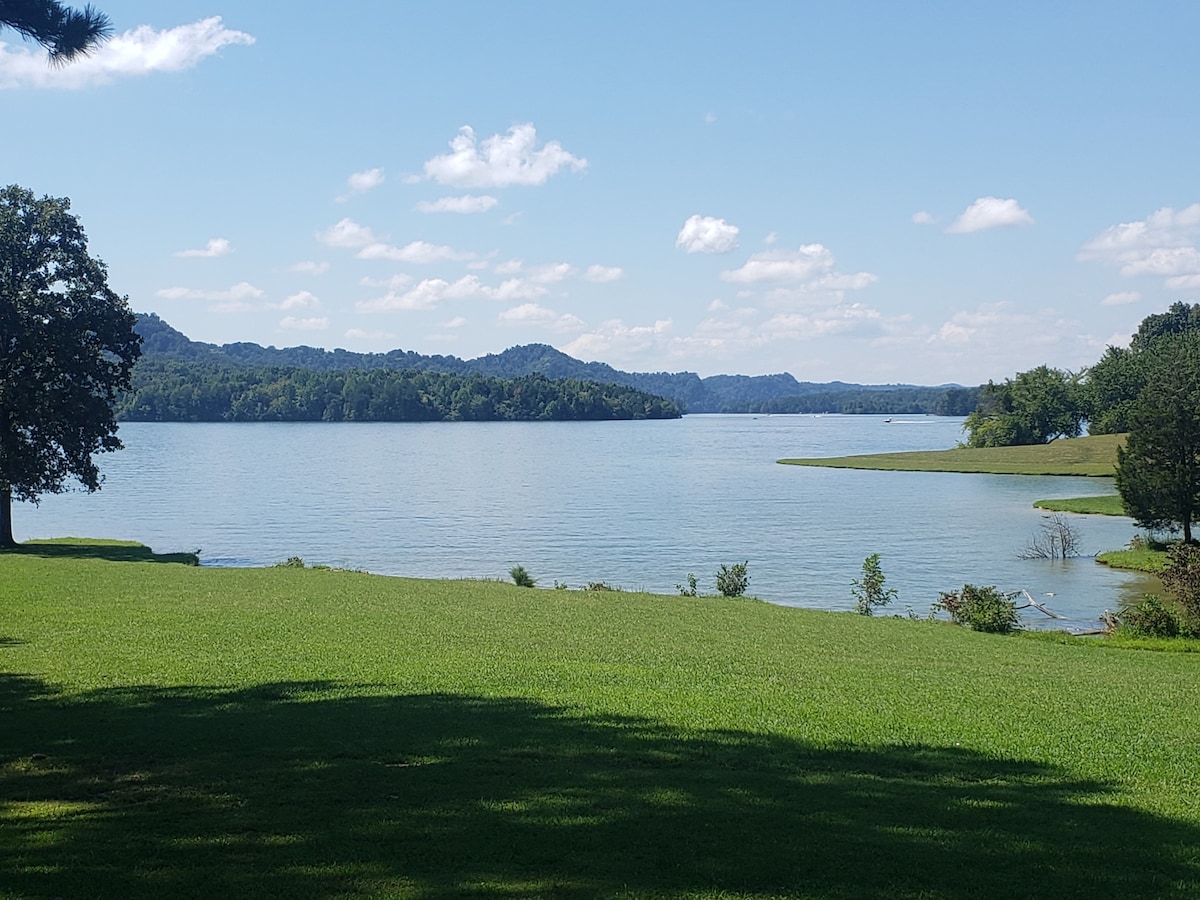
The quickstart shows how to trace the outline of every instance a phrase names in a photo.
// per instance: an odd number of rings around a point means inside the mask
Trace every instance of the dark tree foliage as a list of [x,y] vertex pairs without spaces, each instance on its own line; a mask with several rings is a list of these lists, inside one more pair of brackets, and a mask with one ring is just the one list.
[[1095,434],[1114,434],[1128,432],[1134,427],[1132,417],[1138,405],[1138,397],[1150,379],[1148,352],[1163,338],[1200,332],[1200,304],[1190,305],[1176,301],[1166,313],[1152,315],[1145,318],[1132,338],[1129,349],[1109,347],[1101,359],[1086,372],[1085,401],[1089,422],[1089,432]]
[[967,445],[973,447],[988,447],[1042,444],[1060,438],[1078,437],[1083,431],[1084,413],[1079,378],[1070,372],[1051,368],[1043,365],[996,384],[990,381],[983,387],[977,408],[967,418],[963,428],[969,432]]
[[140,339],[133,330],[135,318],[126,301],[108,287],[104,263],[88,255],[86,237],[66,198],[35,198],[32,192],[14,185],[0,190],[0,545],[12,546],[11,499],[36,501],[39,495],[64,491],[67,480],[73,477],[88,490],[97,490],[101,479],[92,455],[121,448],[112,407],[117,395],[129,387],[132,368],[139,355]]
[[54,0],[0,0],[0,27],[8,27],[27,39],[33,40],[48,50],[51,64],[64,64],[88,54],[111,35],[111,24],[107,16],[87,4],[82,10],[72,8]]
[[1192,542],[1192,523],[1200,507],[1200,331],[1189,331],[1157,337],[1139,356],[1147,377],[1129,414],[1129,433],[1125,446],[1118,451],[1116,485],[1127,510],[1141,528],[1182,530],[1185,542]]
[[119,400],[118,414],[121,419],[141,421],[325,421],[330,422],[598,420],[676,418],[680,411],[669,401],[626,387],[531,375],[510,379],[409,370],[369,369],[326,371],[285,367],[245,368],[209,363],[191,363],[159,357],[146,357],[135,367],[131,390]]

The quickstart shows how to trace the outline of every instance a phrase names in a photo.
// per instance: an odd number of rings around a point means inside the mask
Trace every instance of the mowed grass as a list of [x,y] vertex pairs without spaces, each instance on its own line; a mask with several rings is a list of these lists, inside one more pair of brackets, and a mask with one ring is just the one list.
[[883,470],[1038,475],[1112,476],[1115,471],[1117,449],[1124,442],[1124,435],[1100,435],[1057,441],[1045,445],[992,448],[959,448],[937,451],[915,451],[829,458],[779,460],[781,464]]
[[1033,503],[1034,507],[1054,512],[1066,512],[1078,514],[1085,514],[1119,516],[1127,516],[1122,500],[1118,494],[1073,498],[1055,498],[1038,500]]
[[515,898],[1196,897],[1200,892],[1200,655],[1120,650],[1093,639],[987,636],[943,624],[789,609],[752,601],[526,589],[498,583],[409,580],[314,569],[222,569],[14,552],[0,555],[0,889],[2,897]]

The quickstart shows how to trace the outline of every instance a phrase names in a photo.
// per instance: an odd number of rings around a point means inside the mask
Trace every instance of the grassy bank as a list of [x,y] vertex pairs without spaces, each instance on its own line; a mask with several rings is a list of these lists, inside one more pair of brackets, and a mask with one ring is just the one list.
[[1108,551],[1097,555],[1096,559],[1099,563],[1120,569],[1144,572],[1149,574],[1158,575],[1165,570],[1167,563],[1167,554],[1165,550],[1145,548]]
[[1127,516],[1121,497],[1115,494],[1074,498],[1059,498],[1036,500],[1033,505],[1037,508],[1055,512],[1067,512],[1079,514],[1088,514],[1118,516]]
[[800,459],[780,459],[781,464],[882,470],[1037,475],[1112,476],[1115,470],[1117,448],[1124,440],[1124,435],[1100,435],[1052,442],[1046,445],[993,448],[957,448],[939,451],[917,451],[828,458]]
[[678,897],[1192,897],[1200,888],[1200,762],[1193,739],[1200,730],[1200,661],[1195,654],[1118,651],[1097,640],[983,636],[947,625],[790,609],[749,601],[526,589],[498,583],[410,580],[314,569],[211,569],[152,561],[112,561],[94,552],[0,554],[0,896],[9,897]]

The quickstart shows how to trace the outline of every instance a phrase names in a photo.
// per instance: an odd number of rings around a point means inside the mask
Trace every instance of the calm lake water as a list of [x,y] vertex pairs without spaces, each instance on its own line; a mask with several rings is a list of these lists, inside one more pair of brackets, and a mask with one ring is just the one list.
[[[14,505],[17,539],[70,535],[136,539],[162,552],[200,548],[204,565],[267,565],[298,555],[306,561],[405,576],[502,578],[520,563],[546,588],[561,580],[574,588],[591,581],[670,594],[693,571],[710,593],[717,566],[748,560],[751,594],[776,603],[842,610],[852,608],[850,586],[867,554],[880,553],[887,583],[899,591],[897,611],[907,604],[923,615],[939,592],[971,583],[1026,590],[1080,627],[1091,627],[1100,613],[1147,589],[1145,579],[1109,570],[1089,559],[1020,561],[1016,554],[1030,543],[1044,517],[1031,506],[1035,499],[1111,493],[1111,479],[876,472],[781,466],[776,459],[952,447],[961,436],[961,419],[915,417],[890,424],[877,416],[697,416],[663,422],[355,424],[124,424],[125,451],[101,457],[106,479],[103,491],[46,497],[40,506]],[[1124,546],[1136,531],[1126,518],[1074,517],[1083,551],[1089,554]]]

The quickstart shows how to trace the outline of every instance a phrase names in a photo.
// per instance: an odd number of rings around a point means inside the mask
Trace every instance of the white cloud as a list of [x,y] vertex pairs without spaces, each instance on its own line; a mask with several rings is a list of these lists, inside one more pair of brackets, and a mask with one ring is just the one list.
[[581,335],[562,348],[567,354],[583,360],[623,360],[657,347],[670,343],[670,334],[673,323],[670,319],[656,321],[653,325],[639,326],[628,326],[620,319],[603,322],[596,330]]
[[504,262],[497,264],[494,270],[496,274],[503,275],[514,275],[521,271],[523,267],[523,261],[519,259],[511,259]]
[[1103,265],[1120,267],[1121,274],[1127,277],[1142,275],[1165,276],[1167,288],[1176,289],[1200,286],[1200,264],[1200,254],[1195,245],[1195,238],[1200,232],[1200,204],[1194,204],[1177,212],[1169,207],[1159,209],[1143,220],[1111,226],[1084,244],[1077,256],[1077,260],[1098,262]]
[[364,277],[360,279],[359,284],[367,287],[386,288],[389,290],[396,290],[406,286],[412,282],[413,278],[407,274],[399,273],[391,276],[385,279],[373,279],[369,277]]
[[584,274],[584,279],[589,282],[596,283],[610,283],[621,279],[624,274],[624,270],[619,267],[611,267],[599,265],[591,265],[586,270]]
[[444,301],[488,295],[489,290],[481,284],[475,275],[467,275],[452,284],[440,278],[423,280],[404,293],[390,291],[382,297],[373,300],[356,302],[356,309],[361,312],[380,312],[430,310],[435,308]]
[[1141,300],[1142,296],[1139,292],[1134,291],[1124,292],[1112,293],[1104,297],[1101,301],[1101,306],[1114,306],[1125,305],[1137,302]]
[[423,241],[414,241],[402,247],[398,247],[380,242],[369,244],[361,249],[356,255],[357,258],[367,260],[385,260],[417,264],[426,264],[444,261],[457,261],[470,259],[473,254],[456,251],[451,247],[433,244]]
[[930,225],[936,223],[936,218],[930,213],[926,211],[918,211],[912,215],[911,220],[914,224],[921,225]]
[[515,185],[537,186],[542,184],[565,167],[577,172],[586,168],[587,160],[573,156],[554,140],[537,149],[536,128],[530,123],[512,126],[507,135],[493,135],[479,144],[473,128],[465,125],[450,143],[452,153],[434,157],[424,164],[425,177],[443,184],[462,187],[503,187]]
[[545,264],[528,270],[526,277],[535,284],[551,284],[560,282],[574,273],[574,269],[569,263],[564,263]]
[[291,266],[290,271],[304,274],[319,275],[324,274],[329,268],[329,263],[323,261],[319,262],[315,261],[301,261]]
[[156,297],[169,300],[205,300],[221,302],[240,302],[261,297],[264,291],[247,282],[240,282],[225,290],[208,291],[178,287],[161,289],[155,292]]
[[546,295],[549,291],[542,285],[523,278],[506,279],[496,288],[487,290],[494,299],[504,302],[522,299],[534,299]]
[[707,112],[704,117],[704,122],[707,124],[712,124],[716,122],[718,117],[712,112]]
[[876,330],[882,325],[883,317],[879,311],[860,304],[836,305],[815,313],[780,313],[763,323],[760,332],[773,340],[786,339],[808,339],[836,334],[860,331],[867,327]]
[[499,322],[506,325],[536,325],[559,331],[574,331],[586,326],[582,319],[570,314],[560,314],[552,310],[534,303],[526,303],[502,312],[498,317]]
[[308,291],[301,291],[284,299],[277,307],[282,310],[311,309],[319,308],[321,304],[318,298]]
[[386,179],[383,168],[379,167],[353,173],[347,178],[348,194],[337,197],[338,202],[343,202],[353,196],[367,192],[381,185]]
[[253,44],[255,40],[252,35],[223,27],[219,15],[161,31],[144,25],[116,36],[103,44],[91,55],[64,66],[49,66],[44,51],[0,43],[0,89],[27,87],[73,89],[108,83],[119,77],[187,70],[227,46]]
[[807,244],[794,251],[788,250],[763,251],[753,254],[742,267],[720,273],[723,281],[738,283],[754,283],[766,281],[787,282],[802,282],[831,271],[834,265],[834,258],[831,251],[822,244]]
[[737,238],[739,233],[738,227],[728,223],[723,219],[695,214],[686,220],[677,237],[675,246],[690,254],[695,253],[705,253],[709,254],[730,252],[739,246]]
[[210,258],[222,257],[231,253],[233,249],[231,244],[226,238],[216,238],[208,240],[204,249],[190,249],[177,252],[173,255],[177,257]]
[[467,195],[440,198],[434,201],[421,201],[416,204],[416,210],[425,213],[443,213],[474,214],[486,212],[499,204],[498,198],[488,195]]
[[989,196],[977,199],[946,229],[948,233],[970,233],[999,227],[1025,225],[1031,225],[1035,222],[1029,212],[1021,207],[1015,199],[1003,199]]
[[325,231],[316,233],[317,240],[329,246],[343,248],[357,248],[377,243],[378,239],[368,227],[360,225],[348,217],[340,220]]
[[764,239],[764,244],[771,246],[778,242],[778,233],[773,231],[768,233]]
[[462,316],[456,316],[446,322],[442,323],[439,327],[450,329],[455,329],[460,328],[467,324],[467,319]]
[[328,328],[329,324],[329,319],[324,317],[299,318],[288,316],[280,320],[279,327],[284,330],[315,331],[324,330]]

